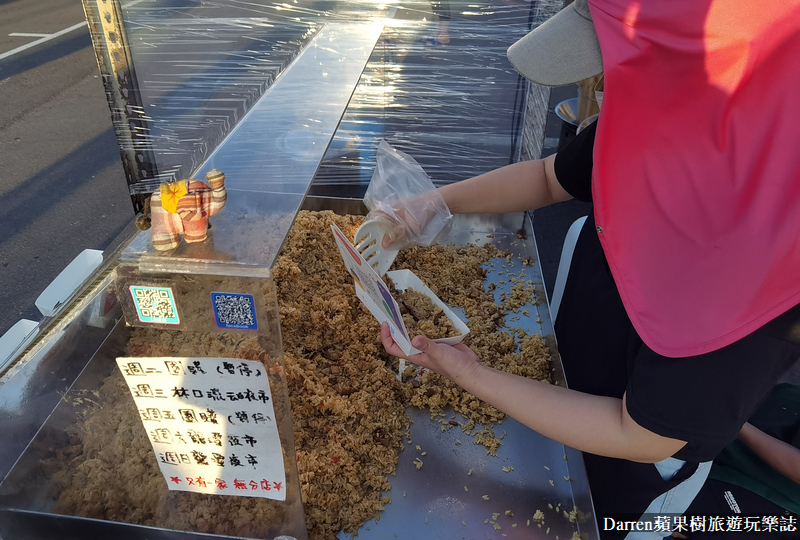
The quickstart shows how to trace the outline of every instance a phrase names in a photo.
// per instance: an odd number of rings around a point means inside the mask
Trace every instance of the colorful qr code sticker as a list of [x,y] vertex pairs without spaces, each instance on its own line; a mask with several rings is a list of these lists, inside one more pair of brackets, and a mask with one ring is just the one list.
[[170,288],[162,287],[130,286],[131,295],[132,295],[139,320],[144,323],[165,324],[180,324],[178,313],[172,290]]
[[228,329],[251,330],[257,330],[257,324],[254,297],[251,295],[243,294],[212,292],[211,296],[216,324],[219,328]]

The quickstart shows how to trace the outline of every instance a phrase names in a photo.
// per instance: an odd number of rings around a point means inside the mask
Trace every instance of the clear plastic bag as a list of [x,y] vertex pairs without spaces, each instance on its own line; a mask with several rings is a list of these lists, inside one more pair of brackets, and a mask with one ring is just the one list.
[[390,245],[384,246],[399,249],[413,245],[422,245],[427,246],[445,240],[451,229],[453,218],[443,198],[421,166],[410,156],[395,149],[384,140],[380,141],[377,152],[377,165],[364,198],[364,203],[370,211],[366,219],[378,219],[386,222],[389,227],[387,235]]

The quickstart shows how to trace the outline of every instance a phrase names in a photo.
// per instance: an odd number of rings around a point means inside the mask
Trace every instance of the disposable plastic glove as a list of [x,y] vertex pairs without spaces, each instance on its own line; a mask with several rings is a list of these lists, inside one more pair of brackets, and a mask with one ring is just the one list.
[[370,211],[366,218],[382,220],[389,228],[383,240],[383,247],[388,248],[400,249],[414,245],[430,245],[445,240],[452,226],[453,217],[440,193],[436,189],[431,180],[419,164],[410,156],[393,148],[385,141],[380,142],[377,154],[377,166],[364,198],[364,203]]

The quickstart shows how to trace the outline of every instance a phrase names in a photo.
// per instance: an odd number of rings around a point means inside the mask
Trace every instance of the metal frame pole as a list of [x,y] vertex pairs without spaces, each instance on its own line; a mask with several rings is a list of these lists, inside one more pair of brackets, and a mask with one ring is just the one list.
[[134,211],[138,214],[144,210],[145,201],[159,184],[156,161],[149,136],[151,120],[146,113],[135,71],[127,33],[124,25],[122,7],[119,0],[82,0],[92,39],[96,57],[106,94]]

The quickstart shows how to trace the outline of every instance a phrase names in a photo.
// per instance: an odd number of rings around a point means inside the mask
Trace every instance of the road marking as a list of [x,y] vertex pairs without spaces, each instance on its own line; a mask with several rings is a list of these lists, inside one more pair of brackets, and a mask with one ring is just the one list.
[[71,32],[87,25],[86,21],[84,21],[52,34],[48,34],[41,38],[24,45],[1,54],[0,55],[0,60],[7,58],[28,49]]
[[11,33],[7,35],[10,37],[47,37],[51,35],[52,34],[32,33]]

